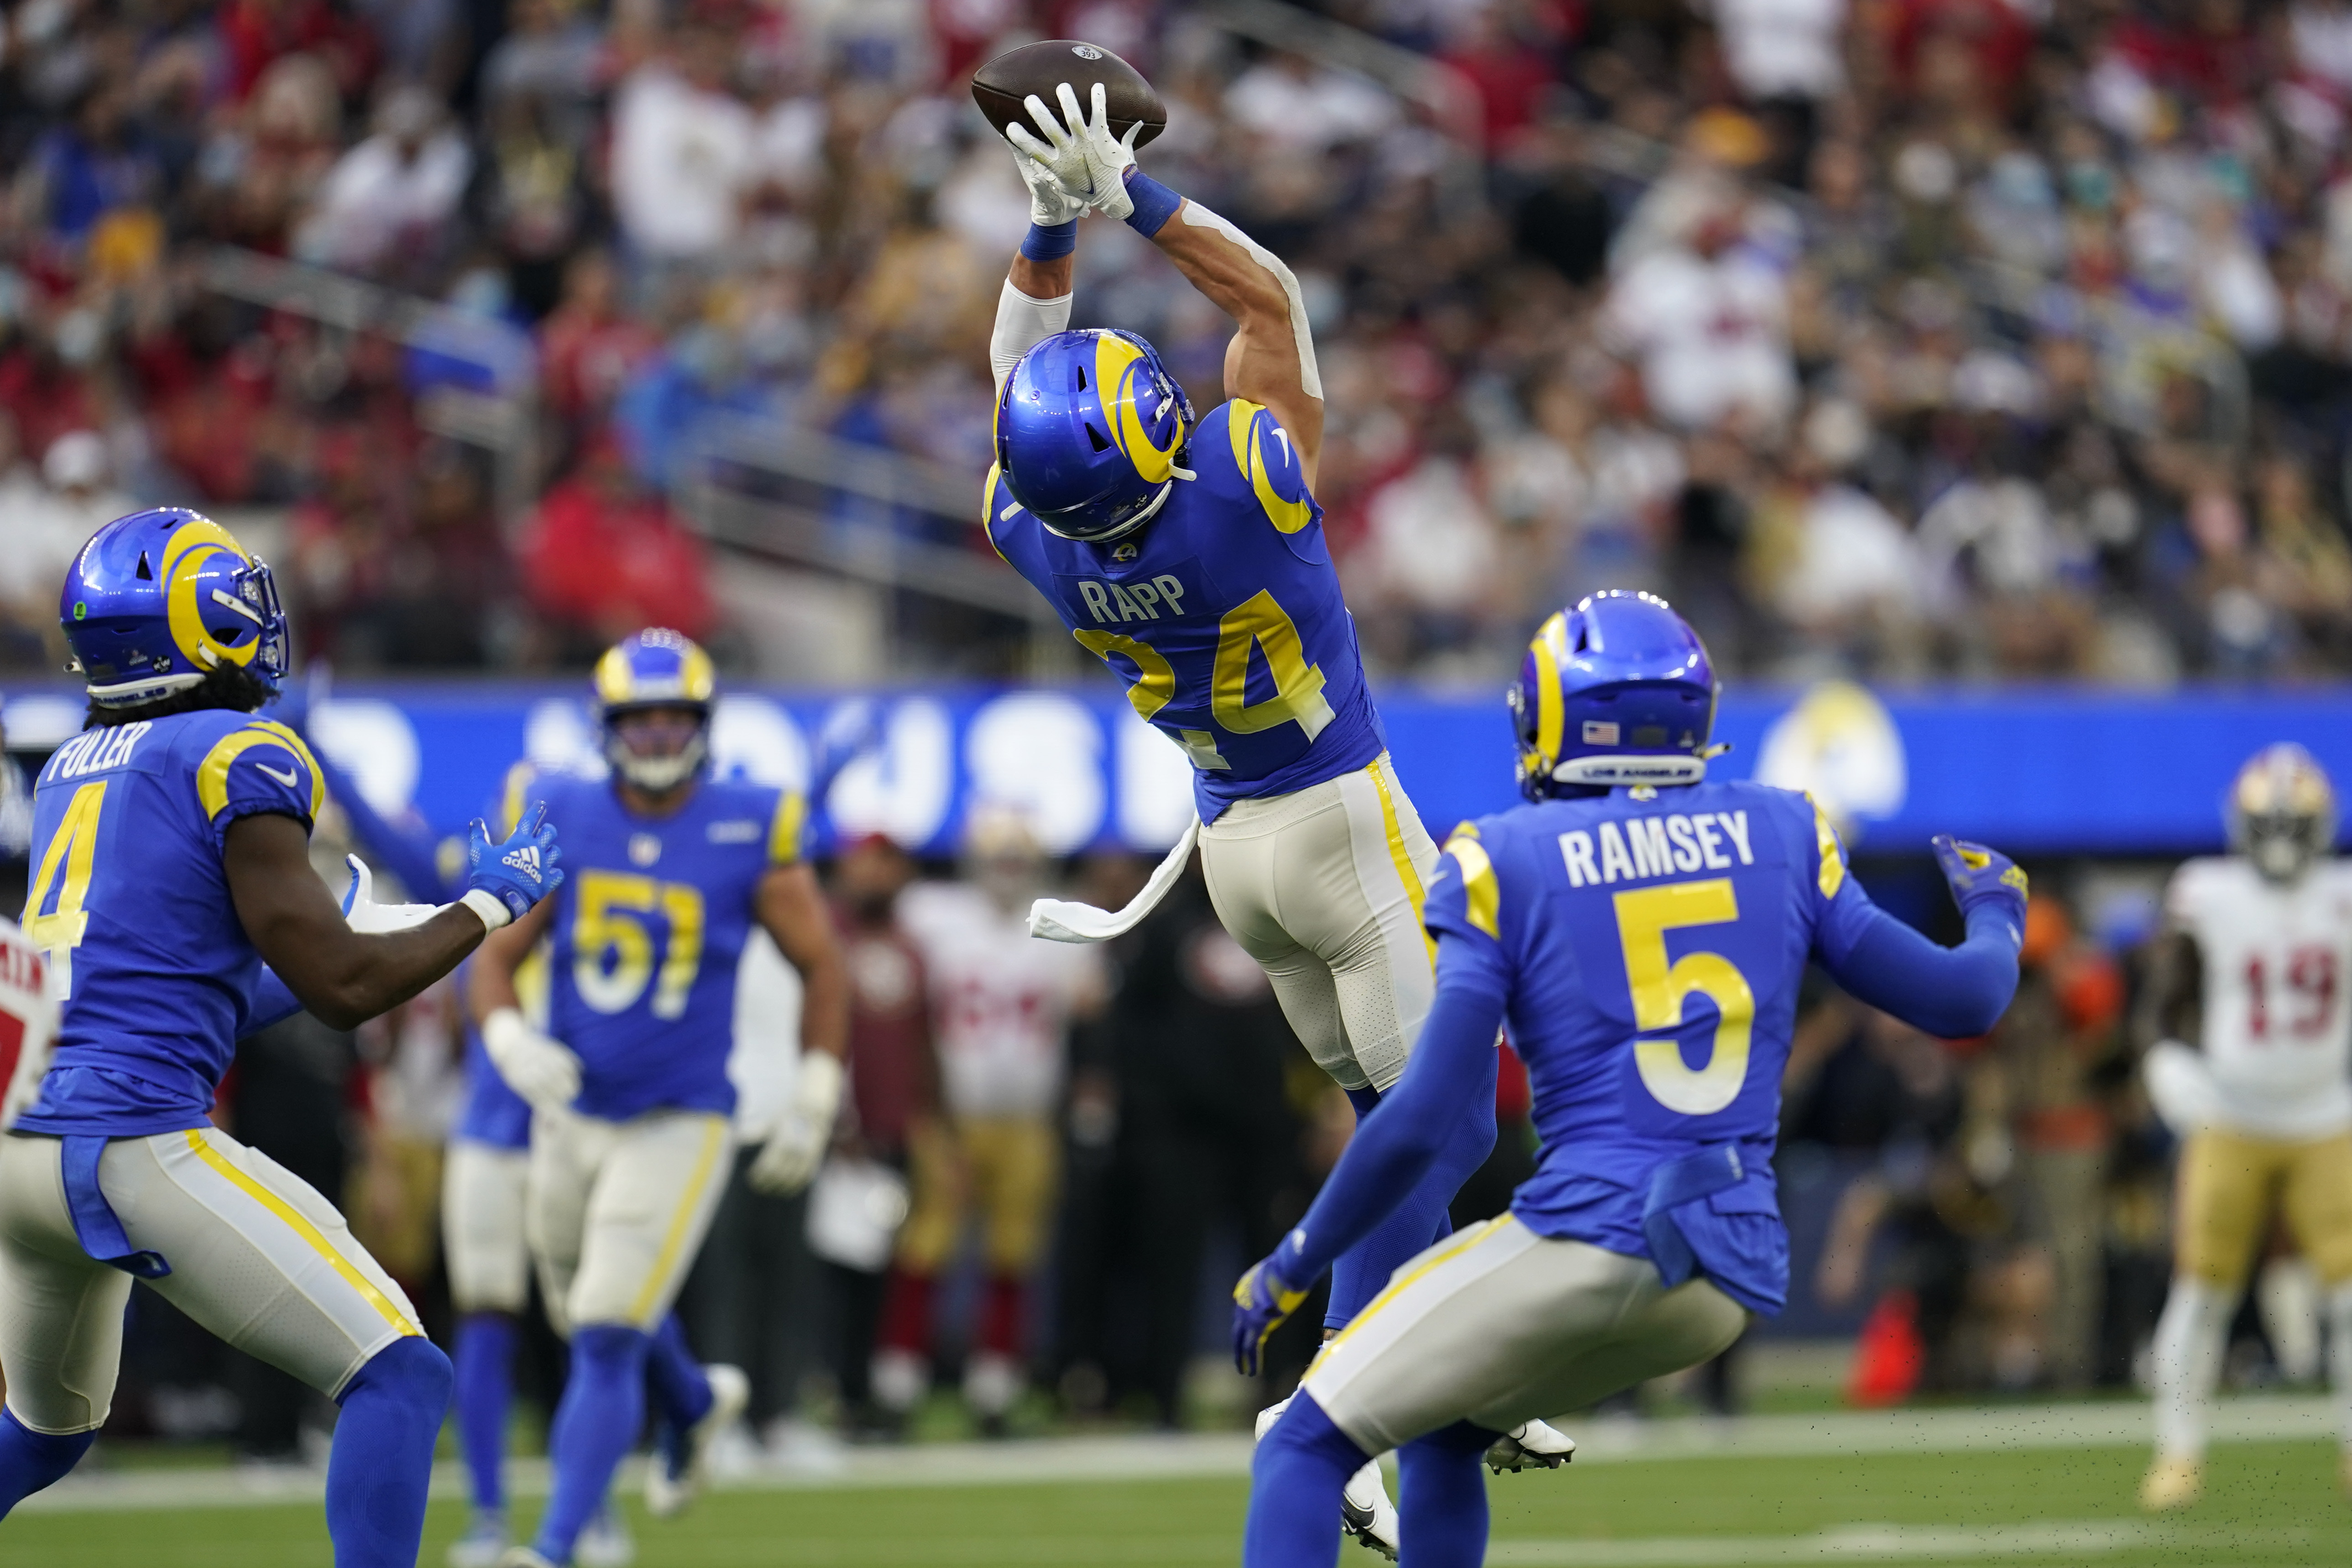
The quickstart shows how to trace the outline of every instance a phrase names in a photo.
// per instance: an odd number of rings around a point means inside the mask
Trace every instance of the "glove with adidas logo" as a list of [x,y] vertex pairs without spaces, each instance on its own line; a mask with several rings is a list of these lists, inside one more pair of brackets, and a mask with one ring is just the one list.
[[469,826],[467,892],[461,900],[481,916],[488,929],[494,931],[528,913],[539,900],[561,886],[564,874],[556,865],[561,857],[555,827],[544,824],[545,804],[540,801],[523,815],[514,831],[504,841],[493,844],[485,823],[477,818]]

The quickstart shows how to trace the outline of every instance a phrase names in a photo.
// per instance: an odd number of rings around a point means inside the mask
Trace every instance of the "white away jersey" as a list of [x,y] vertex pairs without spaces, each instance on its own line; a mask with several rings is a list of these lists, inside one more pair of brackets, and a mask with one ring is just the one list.
[[28,1103],[47,1065],[56,1021],[57,1006],[46,994],[43,956],[11,921],[0,916],[0,1131],[5,1131],[22,1104]]
[[2291,888],[2269,882],[2242,858],[2191,859],[2177,870],[2166,897],[2169,921],[2196,940],[2203,963],[2201,1047],[2220,1094],[2221,1119],[2235,1130],[2257,1136],[2300,1139],[2326,1136],[2352,1124],[2352,862],[2322,860]]
[[976,888],[948,883],[919,883],[904,891],[897,907],[899,922],[923,955],[930,989],[934,1037],[941,1066],[943,1098],[950,1112],[969,1116],[1025,1117],[1051,1115],[1061,1093],[1070,1016],[1078,1001],[1099,986],[1099,961],[1090,948],[1038,940],[1028,935],[1024,911],[1006,912]]

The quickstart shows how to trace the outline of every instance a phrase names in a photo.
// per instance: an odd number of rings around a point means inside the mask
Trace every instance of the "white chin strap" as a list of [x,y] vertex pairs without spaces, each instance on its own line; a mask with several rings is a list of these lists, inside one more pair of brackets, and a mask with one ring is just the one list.
[[1702,757],[1683,753],[1649,755],[1593,755],[1567,760],[1556,765],[1550,777],[1559,784],[1603,787],[1678,785],[1703,782],[1708,763]]

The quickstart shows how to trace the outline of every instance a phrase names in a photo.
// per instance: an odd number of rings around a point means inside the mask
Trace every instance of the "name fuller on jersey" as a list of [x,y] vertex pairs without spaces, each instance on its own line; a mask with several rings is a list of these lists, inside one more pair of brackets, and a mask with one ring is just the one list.
[[1574,830],[1559,835],[1559,843],[1571,887],[1595,886],[1734,866],[1755,864],[1748,812],[1740,811],[1631,817],[1622,822],[1602,821],[1594,831]]
[[152,728],[152,722],[143,721],[123,725],[87,731],[68,741],[52,758],[46,773],[50,780],[65,780],[120,766],[127,763],[138,742]]
[[1162,573],[1148,580],[1124,584],[1106,579],[1078,578],[1076,585],[1090,614],[1097,624],[1115,624],[1134,620],[1159,620],[1163,606],[1171,616],[1182,616],[1181,599],[1190,590],[1173,574]]

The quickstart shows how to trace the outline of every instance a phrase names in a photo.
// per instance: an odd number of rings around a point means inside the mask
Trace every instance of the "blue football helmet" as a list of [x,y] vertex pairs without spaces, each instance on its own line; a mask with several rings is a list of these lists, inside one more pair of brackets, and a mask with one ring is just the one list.
[[1664,600],[1644,592],[1608,589],[1546,619],[1528,647],[1518,680],[1506,694],[1518,746],[1517,777],[1522,794],[1531,801],[1617,786],[1695,784],[1705,778],[1718,687],[1699,635]]
[[[593,683],[598,706],[603,755],[616,773],[632,784],[656,795],[675,789],[701,770],[708,760],[710,715],[715,699],[715,670],[709,656],[694,641],[669,628],[653,627],[631,635],[606,651],[595,668]],[[631,711],[652,708],[685,708],[698,713],[699,725],[684,749],[675,754],[648,756],[631,750],[617,731],[615,721]]]
[[63,632],[92,702],[107,707],[136,707],[194,687],[223,666],[242,666],[273,697],[290,664],[287,621],[268,566],[247,552],[221,525],[187,508],[167,507],[136,511],[106,523],[85,543],[66,577],[58,606]]
[[1080,542],[1108,542],[1141,527],[1163,504],[1176,477],[1191,478],[1182,465],[1195,417],[1189,401],[1151,345],[1134,332],[1091,328],[1053,334],[1027,351],[1006,379],[996,413],[995,445],[997,470],[1013,497],[1053,533]]

